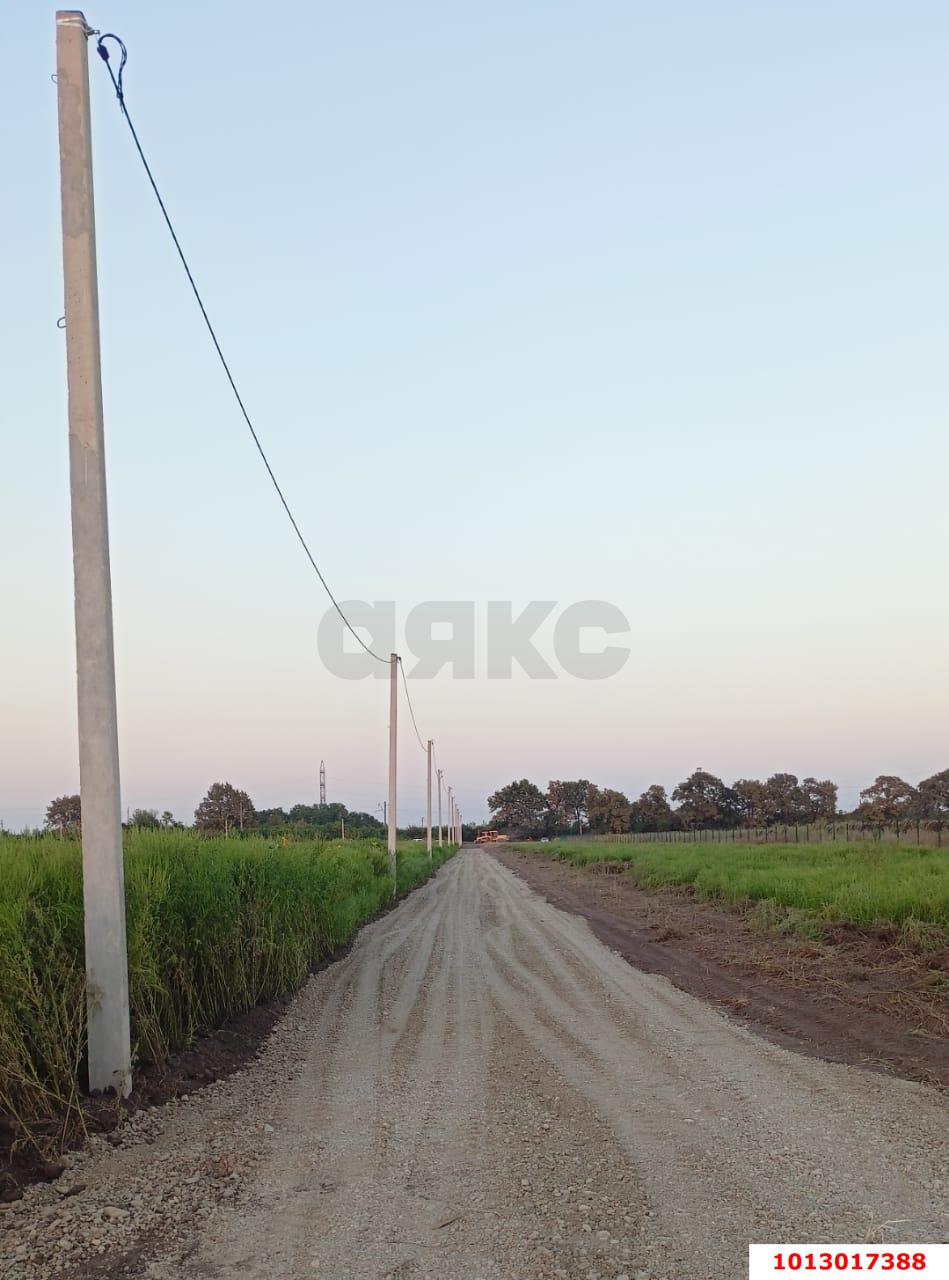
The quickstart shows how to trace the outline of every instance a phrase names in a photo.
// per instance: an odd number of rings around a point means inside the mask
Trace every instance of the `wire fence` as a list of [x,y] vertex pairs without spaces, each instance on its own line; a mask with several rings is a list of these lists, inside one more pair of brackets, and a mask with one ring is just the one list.
[[579,840],[615,843],[691,843],[775,844],[851,842],[855,840],[930,847],[943,847],[944,834],[941,826],[932,826],[922,819],[894,826],[881,826],[850,820],[836,822],[775,824],[765,827],[695,828],[654,832],[584,833],[580,835],[558,836],[557,840]]

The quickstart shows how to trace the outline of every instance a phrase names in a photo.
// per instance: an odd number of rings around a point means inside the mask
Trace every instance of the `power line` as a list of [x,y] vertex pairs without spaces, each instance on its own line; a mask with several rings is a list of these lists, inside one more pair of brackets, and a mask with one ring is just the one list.
[[422,751],[427,753],[427,747],[421,736],[417,723],[411,700],[403,663],[400,656],[398,662],[410,715],[417,740]]
[[[127,123],[135,146],[171,237],[220,362],[239,408],[270,479],[294,531],[311,565],[340,618],[363,649],[380,663],[390,661],[378,654],[364,641],[347,618],[320,569],[301,531],[264,450],[226,359],[159,189],[140,142],[125,101],[123,74],[128,55],[124,42],[111,32],[99,36],[96,49],[105,64],[113,84],[121,111]],[[108,40],[114,40],[120,49],[120,61],[117,75],[113,70],[108,49],[104,42]]]
[[[343,623],[366,653],[382,664],[392,660],[375,652],[361,637],[346,616],[316,561],[281,488],[240,393],[210,318],[127,107],[124,89],[124,71],[128,56],[124,42],[113,33],[88,32],[98,36],[97,50],[107,69],[123,116],[181,263],[205,325],[236,402],[277,495],[294,532],[322,586]],[[426,754],[428,749],[420,733],[401,657],[397,658],[412,724],[420,749]],[[120,53],[118,71],[114,71],[106,41],[115,41]]]

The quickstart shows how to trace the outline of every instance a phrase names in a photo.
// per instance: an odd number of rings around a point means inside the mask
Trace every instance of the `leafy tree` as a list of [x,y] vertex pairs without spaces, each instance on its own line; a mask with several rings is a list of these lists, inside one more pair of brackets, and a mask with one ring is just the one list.
[[608,788],[600,789],[592,784],[588,784],[586,800],[586,808],[591,828],[598,833],[613,834],[625,832],[629,830],[632,807],[628,798],[621,792]]
[[776,824],[791,824],[804,820],[805,814],[803,794],[796,776],[789,773],[776,773],[769,778],[766,783],[772,811],[772,821]]
[[677,816],[670,805],[665,788],[658,784],[652,784],[641,794],[639,798],[631,807],[631,823],[636,829],[646,832],[654,832],[674,829],[679,825]]
[[164,810],[159,819],[161,828],[170,829],[181,829],[184,825],[176,820],[173,813],[169,810]]
[[346,825],[347,835],[351,834],[354,838],[358,836],[378,836],[384,833],[386,829],[380,819],[366,812],[356,811],[349,813],[346,818]]
[[81,835],[81,801],[79,795],[65,795],[52,800],[47,806],[44,825],[46,830],[58,832],[59,836],[74,835]]
[[161,824],[157,812],[158,811],[139,808],[132,811],[130,822],[130,826],[137,828],[158,828]]
[[203,831],[222,832],[227,837],[234,828],[242,832],[254,826],[255,810],[248,794],[225,782],[212,784],[195,812],[195,827]]
[[344,821],[346,838],[356,838],[377,836],[384,832],[385,826],[374,816],[363,812],[350,812],[345,805],[336,802],[325,805],[300,803],[292,806],[288,812],[279,807],[258,811],[256,818],[256,829],[268,835],[293,833],[302,837],[313,836],[325,839],[340,838]]
[[676,787],[672,798],[678,805],[678,816],[687,828],[730,826],[737,823],[739,812],[738,800],[733,791],[720,779],[698,767],[690,777]]
[[949,821],[949,770],[944,770],[920,782],[918,789],[918,798],[916,804],[917,812],[929,828],[941,833]]
[[545,818],[549,811],[544,795],[537,786],[526,779],[513,782],[500,789],[487,799],[492,813],[492,825],[500,829],[511,830],[533,838],[545,831]]
[[548,785],[546,796],[547,804],[554,815],[566,824],[576,823],[578,832],[582,832],[583,819],[587,812],[587,798],[590,785],[589,780],[581,779],[574,781],[551,780]]
[[755,779],[740,779],[734,783],[732,790],[737,798],[738,811],[742,824],[751,827],[767,827],[774,821],[774,809],[771,792],[767,784]]
[[838,785],[830,780],[818,780],[812,777],[807,777],[802,781],[801,790],[803,804],[804,820],[808,822],[831,821],[838,815]]
[[259,810],[256,815],[256,830],[268,835],[284,831],[289,825],[288,814],[280,807]]
[[867,788],[860,792],[861,803],[857,813],[869,826],[880,827],[893,826],[899,832],[904,822],[910,818],[918,799],[917,791],[902,779],[891,775],[881,775]]
[[289,811],[288,820],[291,825],[309,827],[315,829],[331,830],[335,828],[338,833],[340,826],[340,822],[348,816],[348,810],[344,804],[337,802],[324,805],[314,805],[296,804]]

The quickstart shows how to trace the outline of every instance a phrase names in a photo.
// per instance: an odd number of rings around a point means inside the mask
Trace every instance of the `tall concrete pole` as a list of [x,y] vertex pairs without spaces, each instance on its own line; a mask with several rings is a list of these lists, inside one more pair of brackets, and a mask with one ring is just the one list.
[[389,746],[388,800],[387,809],[389,868],[393,883],[393,892],[395,894],[397,866],[396,860],[397,818],[396,792],[397,788],[397,725],[398,703],[398,655],[393,653],[390,657],[390,691]]
[[447,825],[447,836],[449,845],[454,843],[453,824],[453,811],[452,788],[449,786],[447,790],[447,802],[448,806]]
[[85,949],[87,996],[89,1088],[114,1088],[122,1095],[131,1089],[130,1034],[123,859],[101,378],[87,45],[89,27],[80,11],[59,11],[56,16],[57,75],[67,367],[71,506],[74,576]]
[[432,845],[432,768],[433,746],[432,740],[428,740],[427,745],[427,798],[426,821],[426,848],[430,861],[433,853]]
[[437,768],[437,803],[438,825],[438,845],[440,849],[443,844],[442,798],[442,785],[443,771]]

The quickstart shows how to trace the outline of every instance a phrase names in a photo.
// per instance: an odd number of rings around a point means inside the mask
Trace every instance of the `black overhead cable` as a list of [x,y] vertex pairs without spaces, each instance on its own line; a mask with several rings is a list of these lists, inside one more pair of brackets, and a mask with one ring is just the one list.
[[[344,613],[319,567],[303,535],[279,484],[237,387],[187,260],[129,114],[125,100],[123,80],[124,67],[127,61],[127,51],[124,42],[111,32],[98,37],[97,51],[104,62],[111,78],[122,113],[127,123],[134,143],[170,234],[218,357],[241,413],[249,430],[261,459],[293,529],[311,565],[331,602],[345,625],[363,649],[376,660],[386,663],[390,660],[375,652],[360,636]],[[108,49],[104,42],[108,40],[115,41],[120,51],[120,61],[117,75],[113,70]]]
[[422,751],[427,753],[427,747],[420,734],[411,700],[403,663],[401,658],[398,658],[398,663],[410,715],[417,740]]

